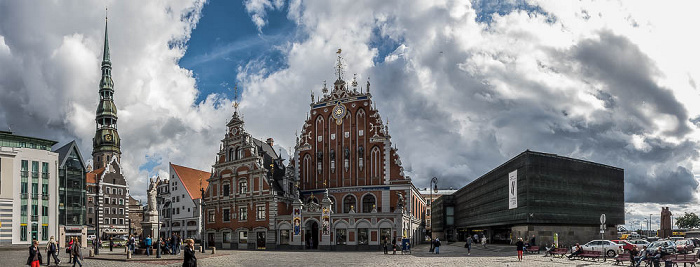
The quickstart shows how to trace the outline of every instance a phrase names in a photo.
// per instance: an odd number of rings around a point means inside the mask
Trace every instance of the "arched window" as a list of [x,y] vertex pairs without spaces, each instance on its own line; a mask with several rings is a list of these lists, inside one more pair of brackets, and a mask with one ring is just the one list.
[[312,171],[312,162],[311,157],[308,153],[304,158],[303,164],[304,168],[303,169],[303,179],[304,183],[308,184],[310,182],[310,178]]
[[376,200],[374,196],[370,194],[366,194],[362,199],[362,212],[364,213],[368,213],[372,212],[375,204],[376,206]]
[[356,205],[356,200],[354,196],[352,195],[348,195],[344,197],[343,204],[343,212],[346,213],[350,212],[351,209],[355,210],[354,209],[354,208]]
[[233,161],[234,159],[234,149],[232,148],[230,148],[228,154],[228,158],[227,156],[228,161]]
[[237,158],[235,159],[242,159],[243,157],[243,151],[240,147],[236,147],[236,156]]
[[372,149],[371,154],[370,177],[373,179],[377,179],[381,177],[381,156],[380,149],[376,146]]

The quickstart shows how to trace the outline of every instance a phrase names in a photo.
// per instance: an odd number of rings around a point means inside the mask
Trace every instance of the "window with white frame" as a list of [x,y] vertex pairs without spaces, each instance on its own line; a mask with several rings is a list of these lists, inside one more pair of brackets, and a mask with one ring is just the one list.
[[208,213],[208,221],[212,223],[215,222],[215,211],[213,210],[209,210]]
[[244,179],[243,179],[239,181],[239,192],[242,193],[247,193],[248,190],[247,185],[247,181]]
[[247,207],[240,207],[239,210],[239,221],[243,221],[247,220]]
[[265,207],[264,205],[259,205],[258,207],[257,205],[256,219],[259,220],[264,220],[266,218]]
[[248,235],[247,231],[240,231],[239,234],[239,243],[247,243]]
[[230,222],[230,208],[224,208],[223,211],[223,222]]

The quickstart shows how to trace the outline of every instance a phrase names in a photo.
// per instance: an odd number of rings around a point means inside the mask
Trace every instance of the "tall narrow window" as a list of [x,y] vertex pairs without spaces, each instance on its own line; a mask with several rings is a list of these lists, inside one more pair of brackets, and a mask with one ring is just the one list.
[[371,152],[371,158],[370,175],[371,179],[379,179],[381,176],[381,155],[380,150],[378,147],[374,147]]
[[239,212],[239,221],[243,221],[247,220],[247,207],[240,207]]
[[247,191],[247,181],[244,179],[243,179],[239,181],[239,192],[242,193],[247,193],[248,189]]
[[230,185],[228,184],[224,184],[223,187],[223,196],[229,196],[230,192]]
[[343,212],[346,213],[350,212],[350,210],[354,210],[356,205],[356,201],[354,196],[352,195],[348,195],[344,197],[343,202]]
[[370,194],[368,194],[364,196],[362,200],[362,212],[364,213],[368,213],[372,212],[373,209],[375,204],[376,204],[376,201],[374,196]]

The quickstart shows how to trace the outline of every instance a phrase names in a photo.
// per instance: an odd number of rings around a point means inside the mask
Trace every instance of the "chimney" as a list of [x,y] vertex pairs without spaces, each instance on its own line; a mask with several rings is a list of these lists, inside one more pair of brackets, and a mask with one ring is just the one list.
[[268,138],[266,141],[266,142],[271,148],[274,144],[274,142],[273,138]]

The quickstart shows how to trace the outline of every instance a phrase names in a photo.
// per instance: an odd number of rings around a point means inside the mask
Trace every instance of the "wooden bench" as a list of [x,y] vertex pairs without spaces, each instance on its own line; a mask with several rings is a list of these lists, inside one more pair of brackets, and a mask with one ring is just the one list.
[[614,259],[615,259],[615,265],[617,265],[626,261],[628,261],[632,262],[632,260],[630,254],[631,253],[620,253],[622,254],[618,254]]
[[597,251],[587,251],[585,250],[580,254],[576,256],[582,259],[584,259],[588,258],[593,260],[593,259],[597,260],[600,258],[601,254],[601,252]]
[[563,257],[568,251],[568,249],[564,248],[556,248],[552,251],[550,251],[550,253],[552,256],[556,256]]
[[668,259],[672,261],[674,266],[678,266],[679,263],[683,263],[685,267],[687,263],[691,265],[691,266],[695,266],[695,265],[698,260],[697,255],[693,254],[677,254],[675,255],[671,255]]
[[539,254],[540,253],[539,249],[540,250],[539,246],[530,246],[525,250],[529,253],[534,254],[535,252]]

